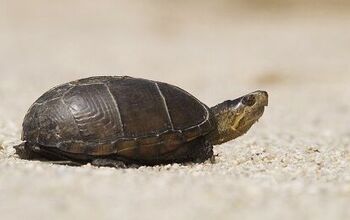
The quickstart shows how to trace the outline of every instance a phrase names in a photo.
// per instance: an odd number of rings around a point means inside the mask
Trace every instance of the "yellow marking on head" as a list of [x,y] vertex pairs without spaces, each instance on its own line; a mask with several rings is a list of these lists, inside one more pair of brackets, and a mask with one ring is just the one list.
[[240,113],[237,115],[236,116],[234,123],[232,126],[230,126],[232,130],[237,130],[238,127],[240,122],[246,115],[246,113],[247,109],[244,108],[242,113]]

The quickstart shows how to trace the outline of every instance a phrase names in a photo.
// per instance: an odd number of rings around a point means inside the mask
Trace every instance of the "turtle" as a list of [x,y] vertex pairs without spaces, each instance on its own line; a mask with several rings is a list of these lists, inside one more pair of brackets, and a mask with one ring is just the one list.
[[21,144],[15,146],[16,154],[22,159],[46,161],[59,164],[78,165],[90,164],[98,166],[127,167],[134,165],[155,165],[177,163],[214,161],[213,146],[227,142],[246,133],[255,122],[261,117],[268,102],[268,92],[259,90],[232,100],[227,100],[210,108],[192,95],[179,87],[163,82],[127,76],[94,76],[73,81],[59,85],[51,89],[38,98],[31,106],[25,115],[22,126]]

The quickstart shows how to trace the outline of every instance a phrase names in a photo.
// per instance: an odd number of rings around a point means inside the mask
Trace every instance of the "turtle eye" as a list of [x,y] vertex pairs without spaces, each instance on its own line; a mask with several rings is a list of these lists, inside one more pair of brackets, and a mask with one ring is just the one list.
[[254,96],[255,95],[247,95],[243,97],[241,101],[242,103],[243,104],[247,106],[253,106],[255,104],[256,100]]

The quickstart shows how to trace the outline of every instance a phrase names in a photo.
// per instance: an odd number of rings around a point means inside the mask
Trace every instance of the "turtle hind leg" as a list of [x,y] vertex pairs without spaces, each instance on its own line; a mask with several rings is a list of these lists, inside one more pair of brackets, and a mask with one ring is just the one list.
[[44,159],[44,158],[40,153],[40,147],[36,146],[37,145],[32,145],[26,142],[24,142],[20,144],[15,146],[14,147],[15,150],[17,155],[22,159],[32,160],[39,159],[37,160]]
[[25,142],[22,143],[18,145],[12,147],[15,149],[15,153],[21,158],[24,159],[28,159],[29,157],[29,153],[26,149],[25,144]]
[[36,145],[32,145],[26,142],[24,142],[14,147],[16,151],[16,153],[21,159],[34,160],[39,160],[45,163],[49,163],[59,165],[80,166],[86,164],[86,162],[81,162],[73,161],[67,157],[56,152],[51,150],[46,149],[42,147]]
[[93,165],[99,167],[103,166],[108,167],[123,168],[127,168],[127,166],[123,161],[111,159],[105,158],[96,158],[98,159],[93,159],[91,163]]

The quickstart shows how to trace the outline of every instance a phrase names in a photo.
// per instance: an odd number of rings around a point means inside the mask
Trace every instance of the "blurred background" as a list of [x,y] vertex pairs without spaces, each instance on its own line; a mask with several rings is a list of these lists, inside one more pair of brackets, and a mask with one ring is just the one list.
[[[212,219],[220,215],[222,219],[262,219],[350,219],[350,211],[348,207],[350,200],[350,101],[350,1],[346,0],[171,0],[146,0],[142,1],[124,0],[79,1],[73,0],[48,1],[40,0],[23,1],[15,0],[0,0],[0,178],[0,208],[3,219],[11,219],[11,212],[23,217],[50,215],[70,218],[76,216],[94,220],[103,214],[111,219],[142,215],[153,209],[153,214],[161,218],[169,212],[178,219],[188,216],[198,219]],[[81,78],[97,75],[126,75],[157,80],[174,84],[188,91],[210,106],[227,99],[232,99],[257,89],[266,90],[270,93],[270,104],[260,122],[245,137],[214,149],[220,156],[215,165],[174,166],[151,169],[121,171],[63,168],[59,166],[47,167],[42,164],[13,159],[13,143],[19,143],[22,120],[29,106],[44,92],[56,85]],[[28,202],[46,207],[37,212]],[[46,201],[53,193],[63,199]],[[137,213],[130,201],[140,204]],[[32,192],[25,191],[30,182]],[[278,213],[281,218],[270,218]],[[88,208],[94,206],[94,213]],[[24,210],[18,213],[19,206]]]
[[[24,112],[35,99],[45,91],[55,85],[80,78],[95,75],[127,75],[164,81],[175,84],[193,93],[210,106],[221,100],[234,97],[254,89],[268,89],[279,86],[283,89],[288,85],[306,86],[312,84],[329,84],[343,82],[350,79],[350,2],[345,0],[271,0],[165,1],[161,0],[143,1],[66,1],[53,1],[35,0],[31,1],[1,0],[0,5],[0,98],[2,102],[0,110],[7,113],[0,116],[17,120],[23,118]],[[12,111],[17,108],[21,111]]]
[[[289,109],[294,107],[300,109],[303,104],[293,105],[294,100],[302,100],[309,113],[309,121],[318,120],[311,108],[319,101],[339,99],[346,99],[341,94],[346,94],[350,75],[350,2],[345,0],[271,0],[165,1],[161,0],[143,1],[106,0],[97,2],[75,1],[66,0],[50,2],[42,0],[24,1],[13,1],[0,0],[0,101],[0,120],[2,132],[12,136],[18,136],[20,132],[20,124],[28,108],[41,94],[56,85],[80,78],[97,75],[127,75],[163,81],[177,85],[190,92],[210,106],[227,99],[232,99],[255,89],[264,89],[270,92],[270,103],[276,103],[273,108],[278,116],[272,114],[271,118],[284,118],[284,114],[293,115],[297,118],[299,114],[290,114]],[[289,121],[281,123],[284,127],[291,126]],[[333,107],[342,110],[344,106]],[[311,106],[306,106],[311,102],[315,103]]]

